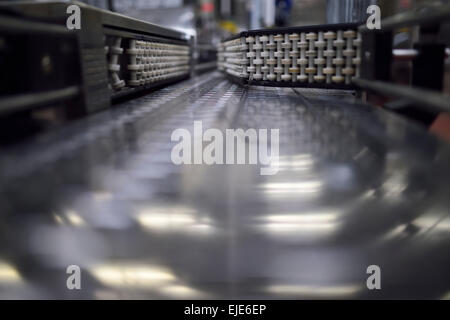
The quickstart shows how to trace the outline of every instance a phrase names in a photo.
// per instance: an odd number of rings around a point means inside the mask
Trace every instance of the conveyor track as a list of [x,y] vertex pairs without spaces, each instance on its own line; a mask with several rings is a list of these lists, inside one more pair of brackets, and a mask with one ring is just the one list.
[[[450,257],[449,176],[450,148],[417,126],[381,110],[358,104],[352,92],[260,87],[239,87],[215,71],[159,90],[2,152],[0,159],[0,266],[9,270],[9,281],[0,278],[0,298],[282,298],[443,298],[450,291]],[[174,165],[171,161],[171,133],[178,128],[192,128],[194,120],[202,120],[204,127],[256,129],[280,128],[280,171],[274,176],[261,176],[258,165]],[[65,268],[73,263],[81,266],[83,290],[67,290]],[[382,291],[371,291],[366,288],[367,266],[380,265],[382,272]]]

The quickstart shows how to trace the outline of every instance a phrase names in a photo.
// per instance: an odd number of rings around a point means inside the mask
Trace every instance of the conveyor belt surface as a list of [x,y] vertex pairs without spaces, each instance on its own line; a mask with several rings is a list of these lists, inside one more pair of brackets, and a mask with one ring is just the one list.
[[[418,127],[384,111],[355,103],[351,92],[259,87],[241,87],[228,81],[218,73],[209,73],[141,97],[34,139],[26,144],[3,151],[0,156],[0,298],[162,298],[175,299],[208,298],[296,298],[445,298],[450,292],[450,202],[449,198],[450,148]],[[174,165],[171,160],[171,133],[178,128],[192,128],[194,120],[202,120],[204,127],[231,128],[280,128],[280,170],[276,175],[262,176],[256,165]],[[81,290],[67,290],[67,265],[79,265],[82,271]],[[367,290],[368,265],[378,265],[381,269],[381,290]]]

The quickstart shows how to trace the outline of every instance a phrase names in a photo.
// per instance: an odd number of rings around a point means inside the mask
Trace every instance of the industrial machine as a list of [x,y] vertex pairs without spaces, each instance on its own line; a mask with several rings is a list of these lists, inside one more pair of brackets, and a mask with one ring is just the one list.
[[304,87],[353,89],[353,78],[359,77],[361,61],[361,38],[356,24],[337,24],[332,25],[292,28],[260,30],[245,32],[221,44],[219,48],[219,69],[239,79],[245,84],[256,85]]
[[[450,111],[448,96],[444,93],[450,6],[430,6],[383,19],[379,30],[369,30],[364,22],[244,31],[222,41],[217,48],[217,70],[212,70],[215,44],[190,39],[183,33],[75,2],[17,3],[0,5],[0,273],[0,299],[430,299],[450,299],[450,255],[450,148],[447,141],[428,133],[429,123]],[[203,154],[218,142],[211,135],[229,130],[239,132],[247,161],[257,132],[277,132],[268,139],[263,136],[268,156],[277,153],[277,174],[261,176],[262,163],[226,164],[226,148],[214,150],[224,158],[212,164],[203,162]],[[181,141],[176,139],[181,131],[192,151],[193,164],[175,163],[172,157]],[[81,29],[67,29],[68,6],[75,4],[81,8]],[[203,13],[212,29],[214,8],[209,1],[201,1]],[[78,267],[81,272],[81,290],[67,280]],[[395,46],[399,33],[409,33],[401,51]],[[380,273],[381,285],[371,283],[373,269]]]
[[[0,35],[2,42],[0,46],[2,75],[1,82],[0,113],[1,117],[19,112],[28,112],[35,108],[62,108],[58,111],[68,118],[107,109],[115,99],[188,78],[191,70],[191,39],[182,33],[77,2],[70,3],[58,2],[37,3],[33,2],[0,4]],[[76,13],[67,9],[71,5],[79,8],[80,29],[68,27],[71,15]]]

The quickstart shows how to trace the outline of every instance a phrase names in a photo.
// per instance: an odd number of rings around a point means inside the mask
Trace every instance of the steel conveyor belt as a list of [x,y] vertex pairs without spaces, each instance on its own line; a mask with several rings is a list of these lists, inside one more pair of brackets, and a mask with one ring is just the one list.
[[[136,99],[39,137],[28,143],[2,152],[0,158],[0,298],[182,298],[444,298],[450,292],[450,217],[449,180],[450,148],[418,127],[384,111],[358,104],[350,92],[260,87],[239,87],[216,72],[196,77]],[[204,126],[224,128],[280,128],[280,171],[274,176],[261,176],[256,165],[176,166],[171,161],[171,134],[175,128],[192,128],[194,120],[202,120]],[[66,266],[79,265],[82,271],[82,290],[66,290]],[[367,290],[368,265],[379,265],[382,272],[382,290]]]

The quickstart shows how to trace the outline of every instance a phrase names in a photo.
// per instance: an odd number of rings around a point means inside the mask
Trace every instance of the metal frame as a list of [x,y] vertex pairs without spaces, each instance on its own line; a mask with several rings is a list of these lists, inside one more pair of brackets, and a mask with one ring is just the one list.
[[[364,24],[359,27],[363,39],[362,52],[363,60],[360,79],[355,79],[354,83],[363,88],[384,95],[403,99],[406,103],[403,106],[410,106],[431,113],[438,113],[442,111],[450,111],[450,98],[441,93],[442,89],[445,52],[445,45],[439,42],[438,37],[439,31],[444,22],[448,22],[450,18],[450,5],[442,5],[437,7],[424,7],[409,11],[386,19],[381,22],[381,30],[369,30]],[[392,59],[392,38],[394,30],[407,26],[419,26],[420,38],[413,48],[418,52],[413,61],[413,73],[411,86],[390,83],[390,70]]]
[[[18,48],[10,48],[10,55],[14,54],[14,58],[17,58],[18,65],[15,72],[20,74],[10,75],[4,79],[7,83],[2,83],[4,90],[8,90],[8,86],[20,84],[20,87],[32,89],[28,92],[8,92],[0,95],[0,116],[5,116],[17,112],[25,111],[48,104],[57,105],[60,101],[64,106],[64,102],[79,103],[82,91],[79,74],[60,71],[48,79],[49,84],[42,84],[41,82],[45,77],[43,74],[41,65],[28,65],[17,56],[18,53],[26,58],[35,57],[35,62],[39,61],[40,55],[45,53],[52,56],[51,65],[53,69],[57,68],[61,68],[72,62],[71,60],[78,57],[79,53],[74,51],[69,54],[57,54],[56,50],[62,49],[57,45],[47,48],[43,51],[40,47],[33,49],[42,39],[50,39],[57,41],[63,39],[67,41],[62,46],[69,44],[78,51],[78,46],[76,34],[59,25],[15,17],[2,14],[0,16],[0,36],[9,37],[22,37],[15,42],[22,42]],[[25,72],[29,72],[33,76],[23,77]],[[14,68],[10,61],[5,61],[9,67]],[[11,70],[1,70],[6,74]],[[48,88],[50,84],[53,88]],[[60,74],[64,74],[63,78]],[[29,36],[31,33],[33,37]],[[20,50],[20,52],[13,51]]]
[[[191,41],[186,34],[136,19],[117,13],[93,7],[77,1],[69,2],[56,1],[41,3],[22,1],[24,2],[0,3],[0,13],[5,13],[6,19],[0,18],[0,28],[5,30],[4,25],[14,23],[15,28],[9,28],[10,32],[32,33],[55,32],[63,36],[72,37],[77,43],[79,51],[77,59],[80,66],[81,78],[78,83],[79,90],[77,91],[81,101],[75,104],[71,104],[70,108],[77,108],[72,114],[78,116],[109,108],[113,99],[176,82],[189,77],[189,75],[175,78],[157,83],[119,92],[112,92],[109,88],[108,74],[104,40],[105,34],[119,34],[138,39],[156,39],[162,42],[191,45]],[[82,29],[69,31],[65,26],[67,17],[66,8],[73,3],[81,7],[82,17]],[[18,107],[17,102],[26,101],[30,99],[14,99],[16,108],[6,107],[2,110],[12,112],[25,109],[23,105]],[[32,93],[23,92],[28,96]],[[4,105],[0,100],[0,106]],[[30,107],[35,106],[34,102]]]

